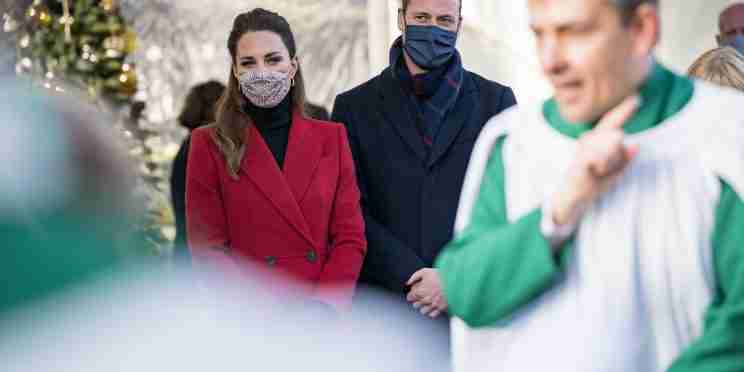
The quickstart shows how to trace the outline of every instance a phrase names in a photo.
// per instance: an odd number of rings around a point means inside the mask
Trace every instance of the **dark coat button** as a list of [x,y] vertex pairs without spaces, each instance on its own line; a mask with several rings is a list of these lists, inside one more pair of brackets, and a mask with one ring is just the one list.
[[265,258],[267,263],[269,266],[273,266],[276,265],[276,257],[272,256],[268,256]]
[[314,263],[317,259],[317,255],[315,251],[313,250],[309,250],[306,254],[306,258],[309,262]]

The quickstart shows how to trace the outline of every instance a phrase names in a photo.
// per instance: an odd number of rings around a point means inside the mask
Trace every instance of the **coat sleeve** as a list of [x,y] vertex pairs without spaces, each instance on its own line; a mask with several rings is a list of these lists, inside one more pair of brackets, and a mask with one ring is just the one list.
[[364,234],[364,225],[360,205],[360,194],[354,172],[354,165],[345,129],[339,126],[338,136],[339,150],[340,176],[334,198],[329,229],[330,246],[328,259],[325,264],[315,291],[315,298],[332,305],[339,310],[348,310],[351,305],[351,301],[364,258],[366,250],[366,240]]
[[355,165],[357,179],[361,195],[361,203],[365,226],[368,247],[362,271],[364,276],[392,291],[400,293],[406,293],[406,283],[415,272],[426,267],[425,263],[412,249],[402,242],[370,213],[367,180],[361,160],[360,139],[353,127],[364,124],[359,123],[352,119],[352,115],[347,106],[343,95],[336,98],[331,120],[346,125],[348,138]]
[[240,271],[237,264],[229,255],[229,240],[226,214],[220,184],[219,170],[214,155],[210,150],[210,139],[208,130],[197,130],[192,133],[186,173],[186,216],[188,243],[195,264],[204,265],[206,269],[215,270],[230,276],[240,277]]
[[572,242],[567,241],[561,249],[561,257],[555,257],[549,244],[540,231],[542,213],[539,208],[512,222],[507,219],[502,154],[503,139],[498,142],[488,163],[472,215],[470,224],[447,245],[437,259],[436,266],[440,273],[450,313],[460,318],[472,327],[489,326],[510,316],[551,287],[569,254]]
[[713,301],[706,314],[703,335],[691,345],[672,365],[668,372],[691,372],[695,371],[740,372],[744,371],[744,202],[729,185],[722,181],[722,191],[715,218],[715,225],[712,241],[717,288]]

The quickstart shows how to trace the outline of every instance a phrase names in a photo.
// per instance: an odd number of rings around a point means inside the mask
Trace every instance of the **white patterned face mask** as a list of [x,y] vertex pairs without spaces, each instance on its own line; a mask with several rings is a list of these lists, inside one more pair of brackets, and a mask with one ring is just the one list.
[[271,108],[275,107],[281,103],[290,91],[291,85],[291,80],[288,72],[283,72],[263,70],[256,70],[254,71],[247,71],[240,74],[238,78],[241,91],[250,102],[257,107],[266,108]]

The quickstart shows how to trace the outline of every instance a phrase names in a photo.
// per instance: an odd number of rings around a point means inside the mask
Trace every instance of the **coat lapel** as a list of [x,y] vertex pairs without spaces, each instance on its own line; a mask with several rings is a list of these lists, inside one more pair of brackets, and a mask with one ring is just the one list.
[[416,127],[416,117],[412,112],[408,103],[410,98],[406,96],[400,83],[394,78],[392,68],[389,67],[382,72],[379,89],[382,98],[383,114],[387,120],[391,124],[403,141],[407,144],[414,154],[424,162],[426,161],[428,154],[422,139]]
[[446,115],[444,121],[431,150],[431,153],[428,159],[427,166],[431,167],[434,164],[443,156],[452,145],[470,118],[473,111],[478,108],[477,90],[473,81],[466,76],[464,83],[463,88],[454,106]]
[[[274,206],[277,210],[294,229],[310,243],[314,244],[307,224],[296,200],[282,172],[261,135],[253,125],[247,127],[248,137],[247,152],[241,166],[242,170]],[[290,142],[288,146],[288,154],[292,142],[290,134]]]
[[295,112],[289,138],[283,172],[286,179],[297,203],[301,204],[317,169],[322,155],[324,145],[317,136],[315,131],[311,130],[313,124],[307,119],[302,116],[299,112]]

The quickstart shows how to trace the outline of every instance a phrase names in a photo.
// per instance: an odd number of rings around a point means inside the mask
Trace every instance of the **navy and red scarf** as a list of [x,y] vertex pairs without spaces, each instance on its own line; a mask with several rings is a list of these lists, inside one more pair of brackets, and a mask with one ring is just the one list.
[[400,81],[409,98],[409,102],[417,116],[416,124],[423,141],[428,147],[432,146],[448,112],[455,104],[462,86],[464,72],[459,54],[456,50],[451,60],[442,67],[420,75],[412,76],[405,63],[403,53],[402,36],[394,42],[390,52],[390,65],[396,79]]

